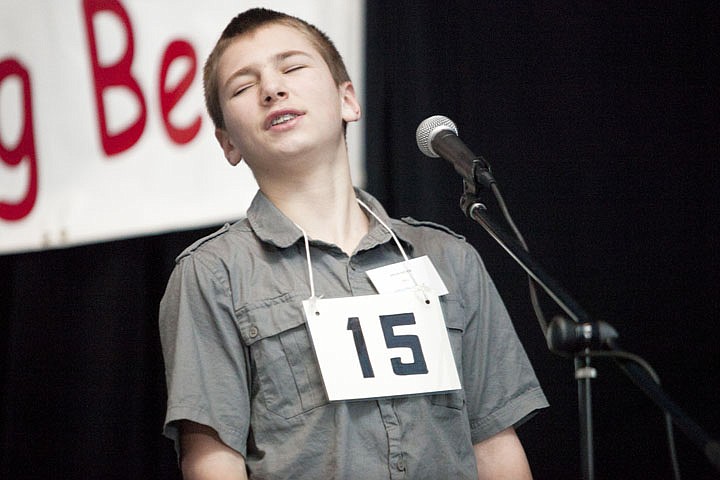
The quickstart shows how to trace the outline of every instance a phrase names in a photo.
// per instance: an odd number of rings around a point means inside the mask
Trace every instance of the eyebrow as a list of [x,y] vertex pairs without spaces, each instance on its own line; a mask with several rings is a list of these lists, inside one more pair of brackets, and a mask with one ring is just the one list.
[[[272,57],[272,62],[276,64],[280,63],[288,58],[295,56],[303,56],[312,59],[312,56],[306,52],[302,50],[287,50],[289,51],[284,51],[277,54]],[[248,65],[239,69],[232,73],[224,84],[224,87],[226,87],[236,78],[245,75],[249,73],[254,69],[252,65]]]

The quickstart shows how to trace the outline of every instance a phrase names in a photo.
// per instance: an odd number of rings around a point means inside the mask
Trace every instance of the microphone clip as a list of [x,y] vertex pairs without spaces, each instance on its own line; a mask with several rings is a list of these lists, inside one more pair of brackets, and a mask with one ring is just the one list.
[[480,156],[472,161],[472,173],[474,181],[473,192],[479,192],[483,186],[492,189],[493,185],[497,183],[491,172],[491,167],[483,157]]
[[494,189],[497,182],[492,174],[490,166],[481,156],[473,160],[471,173],[473,181],[471,182],[467,179],[463,177],[463,193],[460,199],[460,208],[469,218],[473,218],[473,211],[477,208],[482,208],[485,212],[488,208],[483,202],[479,200],[478,196],[485,188]]

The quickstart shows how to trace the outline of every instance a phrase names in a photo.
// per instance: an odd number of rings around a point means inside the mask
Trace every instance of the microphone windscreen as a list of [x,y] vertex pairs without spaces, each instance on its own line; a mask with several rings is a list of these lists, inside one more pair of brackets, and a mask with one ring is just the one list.
[[416,140],[418,147],[423,154],[429,157],[436,158],[440,157],[432,148],[431,142],[437,133],[443,130],[450,130],[457,136],[458,134],[456,126],[453,121],[446,117],[441,115],[437,115],[429,117],[420,123],[416,131]]

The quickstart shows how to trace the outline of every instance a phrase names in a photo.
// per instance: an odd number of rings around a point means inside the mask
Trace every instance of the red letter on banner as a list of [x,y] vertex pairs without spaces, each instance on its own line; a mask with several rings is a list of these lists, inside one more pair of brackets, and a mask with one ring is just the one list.
[[[127,14],[118,0],[83,0],[85,22],[89,40],[95,87],[95,94],[100,126],[101,139],[104,151],[108,155],[118,154],[132,147],[142,135],[146,121],[146,104],[137,81],[133,78],[130,71],[134,52],[134,41],[131,23]],[[115,65],[101,66],[98,57],[96,37],[92,22],[95,15],[103,11],[112,12],[121,20],[125,28],[127,47],[122,58]],[[112,134],[108,131],[106,114],[103,97],[103,91],[112,86],[120,86],[125,87],[134,93],[140,107],[140,113],[137,119],[121,132]]]
[[0,86],[8,78],[12,76],[18,76],[22,84],[23,106],[23,128],[18,143],[13,147],[6,145],[0,134],[0,160],[10,166],[17,166],[23,161],[28,162],[28,186],[23,198],[17,203],[11,203],[0,200],[0,218],[12,221],[20,220],[28,215],[34,207],[37,195],[38,180],[37,161],[34,141],[30,79],[27,71],[16,59],[7,59],[0,62]]
[[[175,40],[169,44],[163,56],[159,84],[159,96],[163,122],[170,137],[176,144],[187,144],[197,135],[201,125],[201,118],[199,115],[192,124],[184,128],[173,125],[170,119],[170,113],[190,87],[196,72],[197,62],[195,53],[192,46],[188,42],[181,40]],[[171,89],[167,89],[167,73],[173,61],[183,56],[190,61],[190,66],[178,84]]]

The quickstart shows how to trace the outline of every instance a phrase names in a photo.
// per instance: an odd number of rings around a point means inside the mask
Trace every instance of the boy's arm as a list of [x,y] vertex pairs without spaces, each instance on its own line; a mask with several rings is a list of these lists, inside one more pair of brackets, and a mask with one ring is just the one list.
[[498,480],[506,479],[519,480],[532,480],[530,468],[523,447],[513,428],[511,427],[498,433],[491,437],[479,443],[474,445],[474,449],[478,471],[479,480],[491,479]]
[[182,421],[180,427],[181,468],[184,480],[247,480],[247,476],[244,458],[241,454],[229,447],[221,441],[216,431],[210,427],[189,421]]

